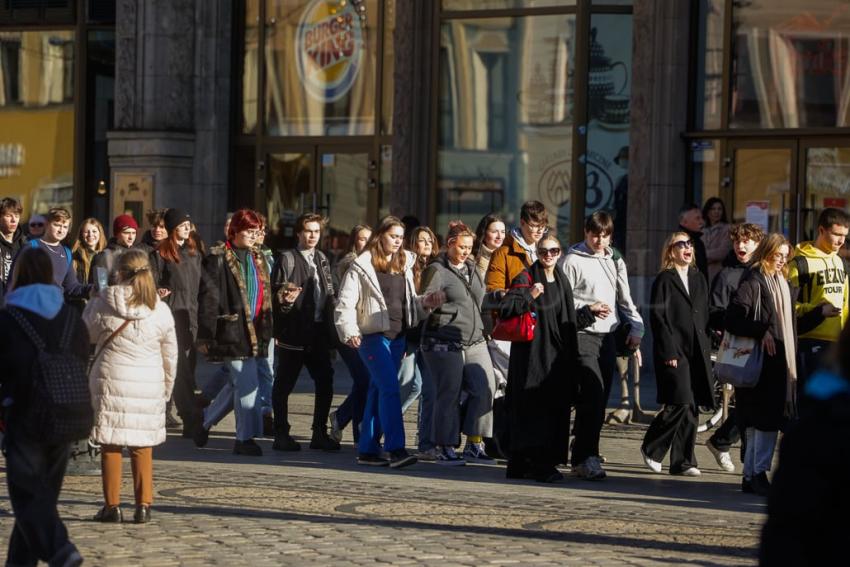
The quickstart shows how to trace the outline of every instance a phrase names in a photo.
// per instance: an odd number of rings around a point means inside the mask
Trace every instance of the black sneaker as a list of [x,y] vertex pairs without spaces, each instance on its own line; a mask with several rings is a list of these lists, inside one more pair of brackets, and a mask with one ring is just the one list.
[[291,452],[300,451],[301,447],[300,444],[289,435],[276,435],[272,448],[277,451],[286,451]]
[[751,494],[755,492],[752,486],[752,480],[746,477],[742,477],[741,489],[743,493]]
[[357,464],[361,465],[381,467],[390,465],[390,461],[379,456],[374,454],[364,453],[357,455]]
[[99,522],[108,523],[121,523],[123,519],[122,509],[118,506],[103,506],[99,512],[95,515],[94,520]]
[[206,446],[208,440],[209,434],[209,430],[203,427],[203,423],[199,423],[196,427],[192,436],[195,446],[200,448]]
[[135,524],[149,523],[151,518],[150,506],[146,505],[141,505],[136,507],[133,520]]
[[390,468],[401,468],[415,464],[417,462],[417,458],[409,453],[406,449],[403,448],[397,449],[390,452],[390,460],[389,464]]
[[768,496],[771,486],[767,476],[766,472],[762,472],[755,475],[750,481],[753,492],[758,495],[764,497]]
[[245,441],[236,440],[234,445],[233,454],[248,456],[262,456],[262,450],[252,438]]
[[339,451],[341,447],[340,444],[329,437],[326,432],[314,432],[311,441],[309,445],[310,449],[322,450],[325,451]]
[[273,417],[269,414],[263,415],[263,437],[274,437],[275,433]]

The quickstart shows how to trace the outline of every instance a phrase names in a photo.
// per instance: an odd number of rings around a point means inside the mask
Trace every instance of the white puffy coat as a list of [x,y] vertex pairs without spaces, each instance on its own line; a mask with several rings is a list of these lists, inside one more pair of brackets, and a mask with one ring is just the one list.
[[[390,327],[389,313],[372,261],[371,253],[367,251],[358,256],[345,273],[341,283],[334,315],[334,321],[340,340],[346,342],[353,337],[386,332]],[[417,296],[414,282],[412,269],[416,258],[413,253],[405,251],[407,261],[405,268],[406,291],[405,298],[407,319],[406,323],[408,328],[414,327],[426,313],[422,305],[422,296]]]
[[177,345],[174,320],[170,308],[158,299],[153,311],[146,306],[128,306],[127,301],[132,294],[132,287],[119,285],[109,287],[88,303],[82,315],[97,353],[111,334],[127,320],[131,321],[105,348],[95,361],[90,373],[89,380],[95,417],[92,439],[101,444],[135,447],[147,447],[162,444],[166,440],[165,417],[166,400],[171,396],[177,366]]

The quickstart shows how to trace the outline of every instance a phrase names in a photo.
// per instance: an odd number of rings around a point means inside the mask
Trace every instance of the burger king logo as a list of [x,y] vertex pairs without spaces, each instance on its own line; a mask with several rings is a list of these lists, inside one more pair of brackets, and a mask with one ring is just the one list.
[[312,0],[305,9],[299,24],[295,42],[295,49],[299,78],[310,96],[324,102],[333,102],[344,96],[351,88],[359,73],[364,50],[363,33],[361,20],[362,0]]

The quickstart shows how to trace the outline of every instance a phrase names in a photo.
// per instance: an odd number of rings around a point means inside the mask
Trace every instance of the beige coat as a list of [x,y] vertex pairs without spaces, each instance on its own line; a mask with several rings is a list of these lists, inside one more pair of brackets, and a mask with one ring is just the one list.
[[[372,264],[371,253],[367,251],[358,256],[346,272],[341,283],[334,315],[334,321],[340,340],[345,342],[354,337],[384,332],[390,329],[389,312],[378,281],[377,274]],[[415,254],[405,251],[407,261],[405,269],[407,328],[413,328],[426,314],[421,302],[422,297],[416,295],[412,271],[415,260]]]
[[82,316],[97,352],[112,333],[128,319],[132,322],[107,345],[94,362],[89,378],[95,421],[92,437],[97,443],[133,447],[147,447],[162,444],[166,440],[165,417],[166,400],[171,396],[177,366],[177,345],[173,315],[167,305],[158,299],[153,311],[145,306],[129,307],[127,301],[131,294],[131,287],[118,285],[109,287],[88,303]]

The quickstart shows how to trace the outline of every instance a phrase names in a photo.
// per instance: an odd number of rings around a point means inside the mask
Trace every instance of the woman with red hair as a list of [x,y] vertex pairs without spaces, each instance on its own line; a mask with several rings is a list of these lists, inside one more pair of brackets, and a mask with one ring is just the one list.
[[210,428],[217,423],[233,408],[236,416],[236,439],[233,454],[259,456],[263,453],[253,439],[262,433],[262,418],[258,400],[258,379],[256,356],[267,351],[272,329],[271,296],[268,268],[262,253],[256,245],[263,224],[257,212],[242,208],[234,214],[227,229],[227,241],[212,247],[204,260],[199,296],[197,349],[211,360],[223,362],[228,371],[229,381],[204,412],[203,421],[196,430],[194,437],[195,444],[200,447],[206,445]]

